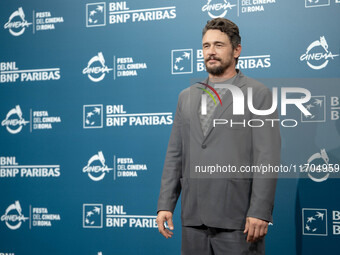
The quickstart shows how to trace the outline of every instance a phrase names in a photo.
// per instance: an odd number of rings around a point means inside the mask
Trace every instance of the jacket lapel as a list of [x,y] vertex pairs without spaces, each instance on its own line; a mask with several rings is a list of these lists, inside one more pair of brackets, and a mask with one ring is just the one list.
[[[190,94],[191,100],[190,98],[191,104],[190,124],[191,131],[192,131],[196,132],[194,133],[199,135],[200,140],[203,140],[204,137],[202,129],[201,124],[199,113],[199,107],[201,107],[201,100],[202,90],[198,88],[203,88],[207,87],[199,83],[196,83],[195,85],[190,88]],[[208,79],[207,79],[202,82],[206,83]]]
[[[204,138],[203,143],[206,141],[210,134],[213,130],[214,129],[213,124],[213,119],[219,119],[224,112],[232,105],[233,101],[233,97],[231,92],[229,91],[231,90],[227,90],[227,91],[223,97],[222,100],[222,105],[223,106],[219,105],[216,107],[211,119],[210,126],[206,136]],[[237,78],[236,76],[233,86],[234,85],[238,87],[241,88],[245,85],[246,85],[246,78],[239,69],[238,72]]]

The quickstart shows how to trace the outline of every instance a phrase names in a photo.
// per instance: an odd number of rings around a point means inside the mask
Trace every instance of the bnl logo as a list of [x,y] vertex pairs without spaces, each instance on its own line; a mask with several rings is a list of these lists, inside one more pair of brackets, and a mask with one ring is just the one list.
[[106,3],[104,2],[100,2],[98,3],[92,3],[86,4],[86,26],[88,27],[105,26],[106,24]]
[[304,122],[325,122],[326,120],[326,108],[325,106],[326,100],[325,96],[312,96],[311,100],[304,105],[309,111],[312,114],[308,116],[301,113],[301,121]]
[[102,128],[103,126],[103,105],[99,104],[101,105],[84,105],[83,108],[83,128]]
[[328,235],[327,228],[327,209],[320,209],[304,208],[302,209],[303,225],[303,235],[309,235],[326,236]]
[[103,228],[103,205],[101,204],[83,204],[83,228]]
[[191,49],[180,49],[178,50],[172,50],[171,53],[171,73],[174,74],[186,74],[193,73],[193,50]]
[[[326,96],[312,96],[310,101],[304,104],[304,107],[312,114],[308,116],[301,113],[301,122],[326,122],[326,107],[327,103],[326,100]],[[330,119],[333,120],[339,120],[340,118],[339,112],[340,110],[340,102],[339,97],[330,97]]]
[[330,4],[330,0],[305,0],[305,6],[306,8],[315,7],[329,6]]
[[[302,208],[302,213],[303,235],[326,236],[328,235],[328,231],[327,226],[328,226],[327,219],[327,209],[306,208]],[[340,235],[340,211],[334,210],[332,212],[332,221],[333,219],[332,225],[333,235]]]

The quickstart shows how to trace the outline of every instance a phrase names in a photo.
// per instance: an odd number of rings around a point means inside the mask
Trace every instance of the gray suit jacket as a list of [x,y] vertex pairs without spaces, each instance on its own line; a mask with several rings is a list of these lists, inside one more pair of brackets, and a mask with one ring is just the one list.
[[[181,204],[181,217],[183,226],[196,226],[204,224],[211,227],[234,229],[244,229],[247,216],[258,218],[271,222],[274,203],[277,173],[270,176],[259,173],[237,173],[233,175],[211,175],[203,173],[195,174],[195,166],[214,165],[228,165],[235,166],[239,170],[241,166],[280,165],[280,155],[281,141],[278,122],[272,127],[268,122],[261,128],[244,127],[240,125],[219,125],[215,127],[211,126],[205,138],[201,128],[198,110],[200,105],[202,91],[196,87],[206,87],[200,84],[194,84],[180,93],[176,112],[167,151],[163,172],[157,210],[174,211],[179,196],[182,191]],[[253,104],[256,109],[270,109],[272,102],[272,95],[270,90],[262,84],[245,76],[238,70],[238,74],[233,84],[240,88],[245,96],[245,106],[247,102],[247,87],[253,87]],[[258,116],[250,112],[246,105],[244,115],[233,115],[232,95],[229,89],[222,99],[223,106],[218,105],[213,115],[214,119],[225,119],[240,122],[244,119],[278,119],[276,110],[271,116]]]

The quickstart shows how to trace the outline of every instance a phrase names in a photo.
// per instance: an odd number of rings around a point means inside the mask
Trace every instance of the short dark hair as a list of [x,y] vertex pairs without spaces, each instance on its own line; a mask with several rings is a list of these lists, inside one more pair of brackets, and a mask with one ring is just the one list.
[[[209,20],[204,28],[202,32],[202,38],[208,30],[219,30],[227,35],[232,45],[232,48],[235,49],[240,43],[241,45],[241,37],[239,33],[239,29],[237,25],[231,21],[227,19],[223,18],[214,18],[216,19]],[[238,58],[236,58],[236,65],[238,61]]]

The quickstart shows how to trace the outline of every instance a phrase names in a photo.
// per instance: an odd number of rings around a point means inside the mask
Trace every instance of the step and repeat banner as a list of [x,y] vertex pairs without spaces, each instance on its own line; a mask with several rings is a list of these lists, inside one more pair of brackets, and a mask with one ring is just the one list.
[[[278,181],[273,221],[266,239],[267,253],[276,255],[297,254],[339,254],[340,228],[339,180],[332,175],[339,170],[340,158],[340,39],[339,30],[340,0],[226,0],[106,1],[94,2],[82,0],[66,1],[27,1],[5,0],[0,2],[0,217],[0,254],[22,255],[33,254],[76,254],[89,255],[128,254],[180,254],[181,236],[180,203],[174,213],[175,235],[169,241],[159,234],[155,220],[163,164],[180,91],[191,85],[192,79],[206,78],[201,42],[202,30],[208,20],[217,17],[225,17],[235,22],[240,28],[243,50],[237,67],[246,75],[259,80],[271,88],[277,87],[280,98],[283,88],[297,87],[307,89],[311,94],[311,99],[303,105],[312,115],[304,115],[295,105],[288,105],[287,110],[275,124],[280,125],[282,138],[282,172]],[[284,171],[297,173],[288,178]]]

